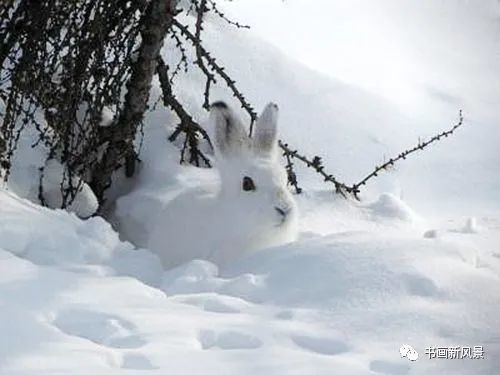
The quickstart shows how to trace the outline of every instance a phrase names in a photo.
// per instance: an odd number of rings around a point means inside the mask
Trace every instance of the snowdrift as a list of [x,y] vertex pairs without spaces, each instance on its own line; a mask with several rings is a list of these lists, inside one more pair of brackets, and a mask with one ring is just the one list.
[[[11,374],[56,373],[89,374],[111,374],[127,369],[131,373],[192,373],[219,374],[225,372],[242,374],[263,373],[368,374],[415,374],[453,372],[459,374],[493,373],[499,368],[500,332],[498,287],[500,276],[500,254],[495,246],[500,238],[499,222],[482,222],[483,232],[476,234],[463,233],[458,223],[440,228],[442,236],[428,240],[412,222],[378,213],[383,220],[374,222],[372,208],[345,209],[344,202],[329,202],[346,218],[364,227],[364,231],[344,232],[325,236],[318,234],[324,229],[311,224],[297,243],[260,252],[221,269],[209,262],[196,260],[167,272],[162,272],[159,260],[147,250],[134,250],[132,245],[120,241],[110,225],[98,218],[82,221],[71,214],[41,208],[0,190],[0,258],[2,266],[0,277],[0,373]],[[426,346],[484,345],[485,360],[429,360],[424,353]],[[399,346],[410,343],[420,354],[420,359],[413,363],[399,356]],[[316,215],[325,215],[320,206],[325,204],[316,196]],[[327,217],[316,217],[317,222],[329,221]]]

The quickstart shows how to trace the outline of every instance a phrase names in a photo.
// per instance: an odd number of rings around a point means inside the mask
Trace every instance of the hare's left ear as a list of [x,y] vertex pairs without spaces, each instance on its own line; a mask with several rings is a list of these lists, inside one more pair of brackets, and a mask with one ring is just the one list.
[[250,143],[249,138],[243,125],[239,119],[226,103],[222,102],[217,102],[211,105],[210,120],[215,132],[215,140],[216,150],[221,158],[228,159],[244,155],[250,147]]
[[277,149],[277,126],[279,110],[277,105],[273,103],[269,103],[265,108],[255,124],[255,129],[253,139],[254,150],[258,156],[274,157]]

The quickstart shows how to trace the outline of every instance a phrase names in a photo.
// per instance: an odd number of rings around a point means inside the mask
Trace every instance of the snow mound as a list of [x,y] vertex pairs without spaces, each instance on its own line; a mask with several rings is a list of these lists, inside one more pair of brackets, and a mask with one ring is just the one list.
[[[256,253],[224,268],[203,260],[195,260],[163,273],[159,260],[147,250],[135,250],[129,243],[121,242],[108,223],[97,217],[83,222],[73,214],[39,207],[8,192],[0,191],[0,331],[0,374],[23,374],[41,373],[106,374],[127,370],[138,374],[150,369],[162,372],[219,374],[225,372],[243,374],[310,373],[330,375],[332,368],[344,374],[391,373],[455,373],[462,374],[493,373],[498,366],[500,323],[497,312],[500,307],[497,288],[500,277],[500,264],[492,246],[499,238],[495,222],[483,222],[490,230],[470,236],[460,232],[450,232],[437,242],[424,239],[419,232],[396,230],[389,222],[365,227],[365,231],[345,232],[322,236],[311,233],[298,242]],[[425,359],[424,348],[430,345],[461,345],[484,344],[487,358],[481,361],[438,361]],[[398,352],[402,344],[410,344],[421,356],[412,364]],[[320,194],[309,201],[309,218],[319,208],[330,204]]]
[[474,217],[468,217],[466,221],[464,227],[462,228],[462,232],[471,234],[478,233],[480,229],[477,223],[477,219]]
[[367,206],[372,213],[374,217],[380,218],[393,219],[397,219],[408,222],[415,222],[418,217],[410,207],[398,197],[392,194],[388,193],[384,193],[379,197],[377,201]]
[[441,235],[441,234],[438,230],[432,229],[425,231],[423,235],[424,238],[433,239],[439,238]]
[[144,250],[137,251],[130,243],[120,242],[118,235],[104,219],[96,217],[83,221],[73,215],[61,210],[52,210],[40,207],[3,190],[0,190],[0,248],[40,265],[57,266],[68,270],[106,275],[118,274],[125,275],[130,275],[151,284],[158,283],[161,267],[156,256]]
[[[40,181],[42,184],[44,200],[47,206],[53,208],[62,208],[63,196],[61,190],[61,184],[63,180],[66,181],[63,185],[68,186],[67,176],[65,173],[63,165],[54,159],[47,160],[48,150],[40,144],[36,147],[31,146],[36,143],[38,136],[35,129],[27,128],[21,133],[16,151],[12,158],[12,165],[9,178],[7,184],[7,188],[19,196],[36,203],[40,203],[39,195],[40,189]],[[72,186],[80,186],[80,189],[76,192],[75,199],[67,206],[67,210],[74,213],[81,218],[87,218],[93,215],[98,210],[98,201],[90,186],[76,177],[72,177]],[[43,119],[38,120],[45,124]]]
[[[425,264],[432,259],[434,263],[444,262],[447,268],[455,268],[457,264],[468,264],[473,268],[475,252],[471,249],[458,246],[454,242],[430,245],[427,241],[418,238],[410,239],[400,236],[388,243],[383,236],[375,236],[371,233],[351,233],[312,238],[292,244],[267,250],[245,258],[232,266],[221,270],[212,263],[204,261],[193,261],[164,274],[162,288],[167,294],[220,293],[248,300],[257,303],[272,303],[287,307],[311,307],[326,306],[339,308],[345,303],[350,304],[354,298],[360,306],[393,299],[399,300],[413,296],[440,298],[447,294],[446,289],[454,286],[448,282],[454,275],[446,275],[446,281],[442,281],[439,274]],[[442,257],[435,255],[439,248]]]
[[[44,199],[48,207],[53,208],[61,208],[63,204],[63,195],[61,191],[61,181],[65,181],[64,174],[64,168],[62,164],[51,158],[45,165],[42,184]],[[82,218],[87,218],[96,213],[99,207],[99,204],[97,199],[89,185],[77,178],[73,177],[72,186],[80,186],[72,202],[67,206],[66,210],[73,213]],[[63,187],[68,188],[69,184],[65,182]]]

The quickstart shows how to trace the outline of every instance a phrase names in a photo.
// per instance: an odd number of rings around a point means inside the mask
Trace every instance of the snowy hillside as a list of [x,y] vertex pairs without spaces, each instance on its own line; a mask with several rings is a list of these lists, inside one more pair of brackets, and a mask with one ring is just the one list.
[[[157,218],[176,197],[193,188],[218,189],[218,169],[201,169],[178,165],[179,151],[166,140],[176,122],[163,108],[148,113],[137,178],[123,182],[119,175],[109,197],[118,201],[108,208],[109,223],[101,218],[80,219],[71,213],[43,208],[29,201],[36,201],[41,148],[32,149],[30,133],[23,135],[9,187],[0,190],[0,374],[247,374],[431,374],[496,375],[500,370],[500,188],[498,143],[500,132],[492,132],[497,123],[472,112],[459,132],[375,180],[356,202],[334,195],[312,171],[298,171],[304,194],[295,197],[299,212],[298,241],[255,251],[222,266],[196,258],[172,269],[163,269],[160,259],[147,248],[153,228],[161,225]],[[452,126],[459,112],[453,109],[412,116],[387,100],[308,69],[249,33],[207,23],[204,39],[259,111],[271,100],[280,104],[279,136],[306,154],[324,156],[326,167],[340,179],[351,184],[370,171],[375,164],[423,138]],[[207,126],[207,115],[200,109],[202,80],[191,72],[180,80],[178,94]],[[426,347],[484,347],[484,359],[428,359]],[[401,345],[411,345],[420,355],[414,363],[400,356]],[[223,86],[216,89],[213,99],[234,103]],[[164,239],[166,248],[185,240],[180,237]],[[165,59],[178,59],[164,51]],[[153,100],[160,93],[156,83]],[[82,206],[95,205],[91,199]]]
[[[500,201],[500,179],[496,172],[500,165],[500,155],[498,148],[500,137],[497,127],[500,117],[495,113],[481,111],[473,106],[463,106],[459,103],[436,104],[429,95],[429,106],[417,111],[397,106],[383,97],[316,72],[292,60],[273,46],[252,36],[252,31],[237,30],[225,25],[206,24],[204,41],[214,52],[259,112],[269,100],[281,104],[280,137],[308,155],[321,154],[329,171],[342,181],[353,184],[372,171],[373,167],[415,144],[451,127],[458,121],[458,110],[464,109],[465,126],[454,136],[401,164],[391,173],[375,180],[366,188],[367,198],[376,198],[377,194],[389,190],[397,194],[402,194],[409,203],[418,205],[428,213],[439,215],[444,210],[459,215],[476,215],[475,209],[485,213],[499,213],[499,205],[490,205],[490,199]],[[179,94],[194,110],[201,107],[203,97],[191,94],[203,87],[203,79],[191,72],[177,87],[181,87]],[[236,108],[240,107],[220,82],[212,100],[228,100]],[[324,187],[320,178],[305,172],[305,185]],[[160,112],[151,116],[154,122],[164,122],[165,115]],[[177,56],[164,52],[165,58],[177,61]],[[200,119],[207,115],[198,110]],[[234,53],[244,46],[244,53]],[[472,203],[470,196],[476,197]]]

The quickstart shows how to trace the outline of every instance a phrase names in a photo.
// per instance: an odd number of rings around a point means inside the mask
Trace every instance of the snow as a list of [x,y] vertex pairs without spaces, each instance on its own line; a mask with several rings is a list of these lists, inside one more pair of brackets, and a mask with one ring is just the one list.
[[407,221],[411,222],[417,220],[416,214],[413,211],[408,205],[399,198],[389,193],[385,193],[379,196],[377,201],[367,206],[372,212],[374,217],[389,218],[396,218],[403,221]]
[[[424,240],[419,229],[390,215],[382,222],[374,222],[368,213],[363,220],[344,211],[342,200],[333,203],[344,218],[366,224],[364,231],[341,231],[323,236],[312,226],[303,229],[301,239],[295,243],[255,253],[223,268],[206,261],[194,260],[170,271],[162,271],[159,259],[147,250],[136,251],[129,243],[121,242],[109,224],[99,218],[82,221],[69,213],[41,208],[2,190],[0,194],[0,254],[2,265],[0,277],[0,320],[3,334],[0,340],[0,373],[11,374],[49,373],[106,374],[128,369],[132,373],[142,373],[146,370],[179,373],[298,373],[389,373],[393,374],[453,372],[459,374],[492,373],[499,365],[500,333],[498,285],[500,274],[500,255],[496,246],[500,237],[500,222],[484,222],[485,231],[477,234],[461,233],[461,223],[443,223],[441,238]],[[428,360],[423,349],[432,345],[484,345],[487,359],[458,361]],[[419,360],[411,363],[397,352],[402,344],[411,344],[420,354]],[[311,203],[311,197],[299,200],[300,206]]]
[[[44,199],[48,207],[55,208],[62,208],[63,196],[60,185],[69,186],[69,176],[63,165],[55,159],[46,160],[49,152],[46,146],[41,144],[36,147],[33,146],[38,138],[36,129],[28,128],[21,133],[18,143],[17,149],[12,158],[12,165],[7,185],[9,190],[24,198],[39,203],[39,189],[40,181],[42,182]],[[79,187],[76,193],[75,198],[67,207],[68,211],[73,212],[83,219],[91,216],[98,210],[98,200],[89,186],[84,182],[75,176],[71,176],[72,186]],[[38,120],[45,124],[46,121]]]
[[466,222],[462,230],[465,233],[477,233],[480,229],[478,228],[477,221],[475,217],[469,217],[471,218],[467,218]]
[[109,107],[105,105],[101,113],[101,121],[100,126],[103,127],[108,127],[112,125],[115,116],[115,112]]
[[[106,209],[110,223],[99,217],[80,220],[92,212],[92,198],[74,213],[37,206],[38,169],[45,161],[43,149],[32,149],[30,133],[22,137],[14,173],[7,189],[0,189],[0,374],[111,374],[115,373],[232,374],[497,374],[500,367],[500,223],[498,154],[493,147],[499,136],[492,123],[473,112],[462,130],[431,149],[378,178],[363,194],[361,203],[328,192],[313,173],[300,170],[304,194],[295,197],[299,212],[298,240],[245,254],[222,264],[205,259],[187,259],[177,267],[165,269],[158,255],[147,248],[154,227],[161,226],[166,207],[187,192],[199,189],[215,193],[220,185],[218,170],[180,166],[178,150],[166,140],[176,122],[171,114],[161,108],[148,114],[138,174],[133,181],[117,175],[108,198],[117,202]],[[435,133],[454,119],[454,111],[414,118],[387,101],[305,68],[251,35],[206,24],[206,39],[258,109],[272,100],[280,104],[279,134],[308,155],[322,154],[329,169],[349,182],[357,179],[385,156],[415,142],[415,137]],[[485,359],[444,360],[427,358],[426,346],[484,346]],[[199,108],[202,98],[194,95],[201,79],[193,73],[179,81],[179,95],[189,108]],[[212,100],[223,99],[234,105],[222,87],[217,87]],[[181,243],[183,237],[164,239],[165,247]],[[196,112],[201,122],[207,125],[206,114]],[[218,168],[222,164],[210,154]]]
[[[61,163],[54,159],[50,159],[45,164],[43,174],[42,182],[44,199],[48,207],[55,208],[59,208],[63,207],[63,198],[61,190],[61,181],[65,181],[63,185],[67,189],[69,186],[68,177]],[[88,184],[75,177],[71,177],[72,181],[71,186],[75,186],[77,190],[75,197],[67,206],[67,210],[75,213],[82,218],[88,218],[97,212],[99,204],[96,197]]]

